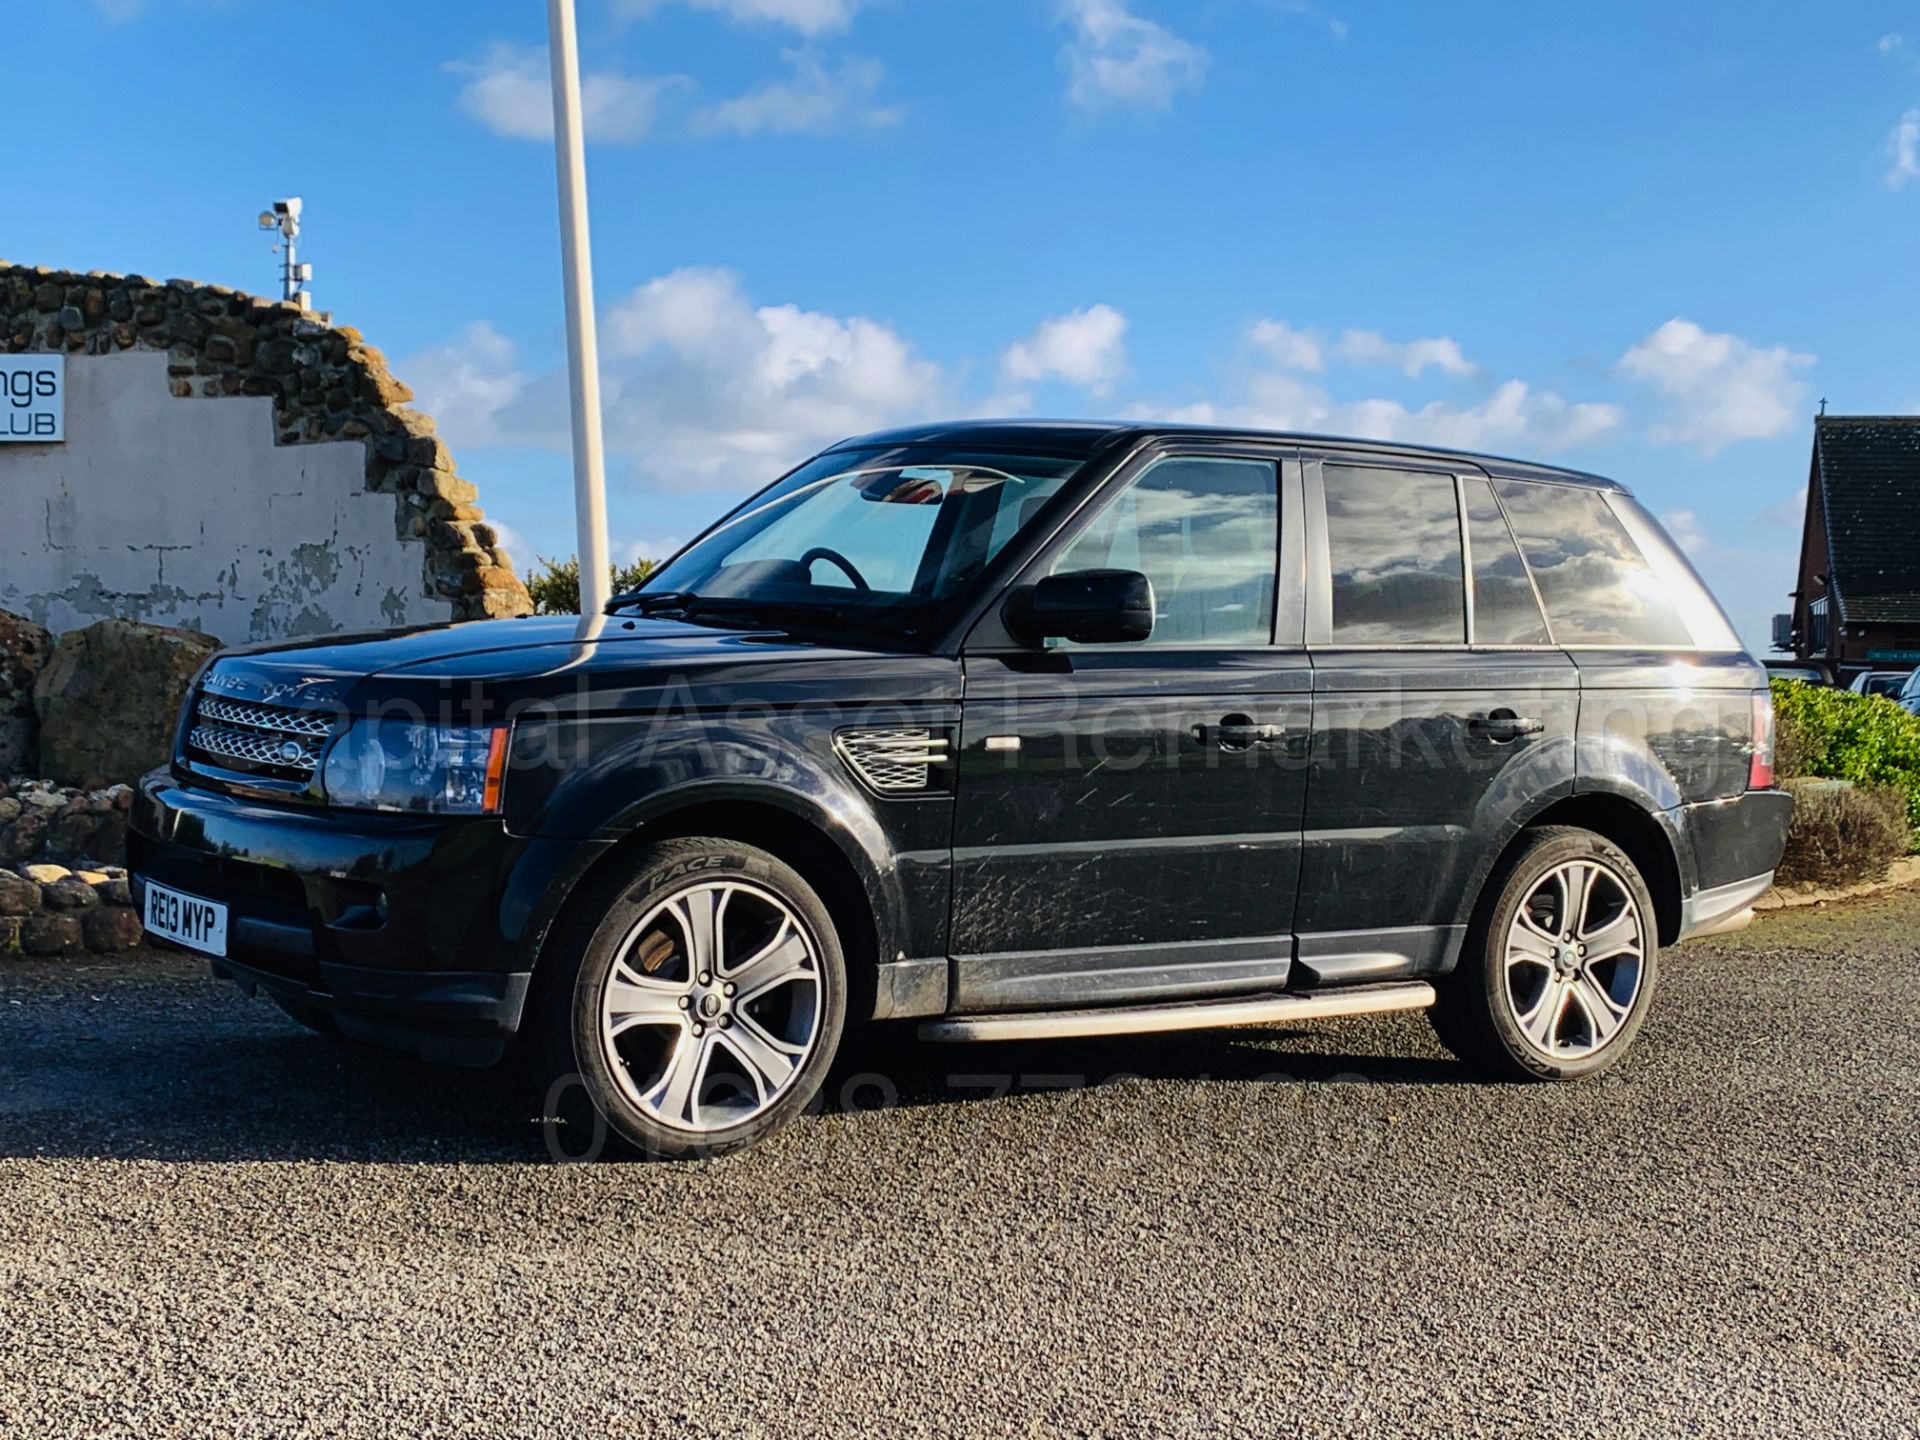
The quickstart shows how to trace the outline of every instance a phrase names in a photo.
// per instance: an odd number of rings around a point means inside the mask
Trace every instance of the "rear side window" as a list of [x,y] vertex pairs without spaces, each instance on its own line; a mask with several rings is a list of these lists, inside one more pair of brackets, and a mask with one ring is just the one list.
[[1323,472],[1332,591],[1331,639],[1335,644],[1462,644],[1465,639],[1463,562],[1459,518],[1453,477],[1431,473],[1326,465]]
[[1499,480],[1496,487],[1537,584],[1558,644],[1691,649],[1693,639],[1663,585],[1598,490],[1580,487]]
[[1465,504],[1473,577],[1475,644],[1528,646],[1548,644],[1550,637],[1522,558],[1489,484],[1484,478],[1463,478],[1461,482]]

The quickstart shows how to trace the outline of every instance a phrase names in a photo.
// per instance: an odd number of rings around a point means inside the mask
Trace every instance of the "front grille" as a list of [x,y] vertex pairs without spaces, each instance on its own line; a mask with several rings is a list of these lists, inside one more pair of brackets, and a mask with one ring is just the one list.
[[195,701],[194,716],[186,737],[186,754],[217,766],[278,778],[304,781],[313,777],[334,724],[331,714],[239,701],[224,697],[202,695]]
[[902,794],[927,791],[931,786],[935,768],[949,764],[947,736],[924,727],[848,730],[837,733],[834,747],[857,776],[872,789],[882,794]]

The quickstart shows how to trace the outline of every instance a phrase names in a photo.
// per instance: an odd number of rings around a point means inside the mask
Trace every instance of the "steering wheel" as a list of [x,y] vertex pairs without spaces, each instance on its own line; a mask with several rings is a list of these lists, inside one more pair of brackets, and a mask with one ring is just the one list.
[[797,563],[808,572],[816,561],[825,560],[839,568],[850,580],[857,591],[870,593],[871,587],[852,562],[835,550],[822,546],[817,546],[804,553]]

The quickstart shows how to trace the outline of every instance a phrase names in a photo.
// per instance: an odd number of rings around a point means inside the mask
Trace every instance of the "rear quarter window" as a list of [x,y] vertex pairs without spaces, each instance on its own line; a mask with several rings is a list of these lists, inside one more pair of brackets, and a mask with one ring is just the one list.
[[1681,616],[1670,580],[1655,571],[1613,511],[1604,492],[1583,487],[1502,480],[1495,485],[1538,588],[1557,644],[1649,648],[1695,648],[1695,639]]

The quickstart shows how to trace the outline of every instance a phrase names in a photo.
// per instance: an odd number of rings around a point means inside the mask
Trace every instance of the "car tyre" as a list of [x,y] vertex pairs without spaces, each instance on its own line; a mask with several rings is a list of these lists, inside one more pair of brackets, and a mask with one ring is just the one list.
[[1657,915],[1645,881],[1627,853],[1600,835],[1575,827],[1542,827],[1524,834],[1488,880],[1468,930],[1457,969],[1440,981],[1431,1019],[1442,1044],[1474,1068],[1496,1077],[1533,1080],[1575,1079],[1601,1072],[1620,1060],[1639,1031],[1654,993],[1659,949]]
[[657,842],[571,903],[539,961],[529,1022],[532,1071],[557,1155],[585,1159],[602,1153],[606,1144],[647,1159],[705,1159],[748,1147],[796,1117],[814,1101],[834,1059],[845,1023],[848,986],[844,956],[832,918],[817,894],[791,866],[757,847],[729,840],[696,838]]

